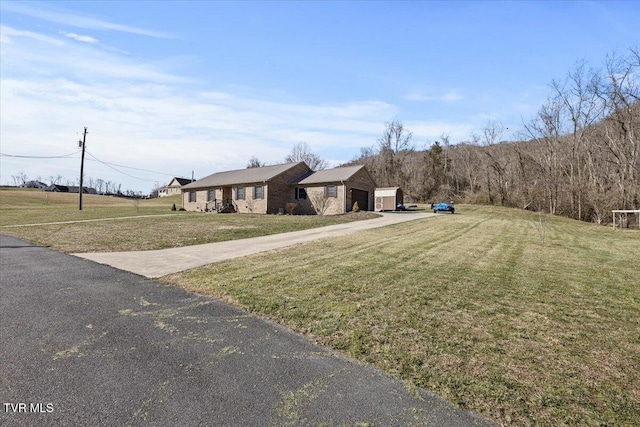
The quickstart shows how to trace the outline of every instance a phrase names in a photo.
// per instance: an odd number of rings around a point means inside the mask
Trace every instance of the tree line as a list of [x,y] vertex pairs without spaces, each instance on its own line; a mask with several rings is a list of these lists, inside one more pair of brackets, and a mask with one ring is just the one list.
[[454,145],[445,134],[427,149],[418,150],[413,143],[413,135],[398,119],[386,124],[385,130],[375,146],[361,149],[359,155],[347,164],[365,164],[379,186],[400,186],[414,201],[425,202],[445,200],[519,207],[598,223],[611,220],[611,209],[638,209],[640,205],[640,100],[640,50],[631,48],[626,54],[613,53],[607,56],[601,68],[592,67],[580,60],[565,77],[550,83],[551,94],[532,119],[523,123],[523,130],[512,140],[506,140],[506,127],[498,121],[490,121],[481,129],[472,133],[468,140]]
[[[99,178],[84,177],[83,188],[90,188],[95,189],[97,194],[122,196],[127,197],[144,197],[143,193],[139,191],[127,190],[122,191],[122,184],[108,180],[104,180]],[[52,175],[44,179],[40,176],[30,179],[24,172],[20,171],[16,175],[12,175],[9,184],[18,187],[26,185],[31,181],[41,182],[45,184],[53,185],[72,186],[79,186],[79,178],[73,179],[66,178],[62,175]]]

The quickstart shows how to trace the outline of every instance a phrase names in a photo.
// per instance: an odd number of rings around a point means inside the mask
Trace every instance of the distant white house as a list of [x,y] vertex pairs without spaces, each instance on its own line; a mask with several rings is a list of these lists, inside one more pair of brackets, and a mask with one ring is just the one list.
[[24,188],[28,188],[45,189],[48,187],[45,183],[38,181],[28,181],[21,185],[20,187]]
[[190,179],[174,177],[170,183],[166,186],[159,189],[158,192],[158,197],[164,197],[177,194],[181,194],[181,187],[194,181]]

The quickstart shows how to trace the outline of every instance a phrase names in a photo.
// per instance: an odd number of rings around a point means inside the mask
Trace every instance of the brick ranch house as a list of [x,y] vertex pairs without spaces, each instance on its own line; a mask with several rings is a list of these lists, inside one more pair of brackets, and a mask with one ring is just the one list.
[[286,212],[287,204],[294,202],[297,206],[296,212],[306,214],[340,214],[351,211],[356,200],[361,210],[373,210],[375,183],[371,176],[364,166],[350,166],[318,171],[312,171],[305,162],[283,164],[215,173],[182,187],[183,208],[188,211],[253,213],[274,214]]

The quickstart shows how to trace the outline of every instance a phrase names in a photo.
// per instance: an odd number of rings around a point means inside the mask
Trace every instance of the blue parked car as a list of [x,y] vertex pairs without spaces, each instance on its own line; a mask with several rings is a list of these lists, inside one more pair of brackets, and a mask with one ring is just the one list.
[[450,212],[454,215],[455,210],[454,206],[450,204],[442,202],[437,204],[432,204],[432,208],[434,213],[443,212]]

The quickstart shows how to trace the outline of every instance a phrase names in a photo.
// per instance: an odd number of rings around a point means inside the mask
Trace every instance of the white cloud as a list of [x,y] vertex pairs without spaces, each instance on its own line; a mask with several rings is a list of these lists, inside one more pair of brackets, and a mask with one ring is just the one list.
[[121,32],[151,37],[158,38],[173,38],[168,34],[163,32],[144,29],[115,23],[64,11],[60,9],[53,9],[49,3],[33,2],[8,2],[1,2],[1,8],[7,11],[21,14],[51,22],[79,28]]
[[[124,57],[110,48],[106,51],[92,43],[84,43],[71,46],[62,38],[56,38],[28,31],[17,30],[3,25],[2,30],[3,76],[24,75],[46,75],[50,77],[62,76],[79,80],[117,80],[132,81],[136,80],[166,83],[183,83],[190,80],[186,78],[162,71],[157,64],[137,61],[133,58]],[[5,39],[4,34],[9,35],[9,40]]]
[[459,93],[455,91],[453,91],[445,94],[441,96],[441,100],[449,102],[452,102],[457,101],[463,99],[463,96]]
[[62,34],[66,37],[74,39],[81,42],[88,43],[96,43],[99,41],[98,40],[90,36],[85,35],[81,35],[74,33],[63,32],[60,33]]
[[64,41],[35,32],[22,30],[18,30],[4,25],[0,25],[0,33],[2,37],[0,41],[3,45],[5,44],[9,45],[14,43],[14,38],[27,38],[48,44],[58,46],[63,46],[65,45]]
[[481,122],[483,126],[488,122],[502,122],[504,118],[502,114],[498,112],[489,112],[487,113],[483,113],[477,114],[474,116],[477,120],[477,121]]
[[[3,26],[0,107],[1,144],[3,153],[40,156],[66,154],[77,150],[77,142],[84,126],[88,126],[87,151],[102,161],[165,173],[161,175],[115,166],[122,174],[96,161],[87,160],[86,175],[121,183],[125,189],[149,191],[155,182],[166,183],[174,175],[202,177],[217,171],[244,167],[252,155],[267,163],[279,163],[297,142],[306,141],[314,152],[320,153],[335,165],[349,160],[359,153],[360,147],[373,146],[383,130],[385,122],[402,112],[398,106],[379,100],[353,100],[349,102],[317,103],[291,100],[290,95],[263,99],[249,95],[251,90],[234,91],[213,87],[208,91],[199,90],[205,84],[166,70],[163,63],[151,64],[103,50],[95,39],[85,39],[83,43],[68,43],[67,38],[78,40],[84,36],[66,32],[57,38]],[[74,159],[24,160],[2,157],[0,182],[7,183],[13,175],[23,170],[30,177],[63,175],[68,178],[76,177],[79,158]],[[467,131],[464,126],[450,123],[415,121],[406,123],[418,143],[433,140],[445,132],[454,136]]]
[[404,96],[404,100],[411,101],[424,102],[431,101],[454,102],[461,100],[463,97],[459,90],[452,90],[445,93],[440,94],[436,95],[428,95],[421,92],[412,92]]
[[[182,87],[149,83],[144,85],[126,82],[109,82],[86,84],[64,79],[4,79],[2,98],[2,151],[12,154],[41,155],[36,153],[60,154],[71,152],[84,125],[89,127],[87,150],[103,161],[134,166],[145,169],[183,175],[194,169],[199,177],[221,170],[244,167],[252,154],[269,163],[280,162],[295,143],[306,140],[315,151],[352,147],[355,154],[361,146],[371,145],[380,133],[382,124],[394,107],[385,103],[368,101],[326,105],[290,104],[236,97],[229,93],[205,94],[189,91]],[[137,182],[126,176],[116,177],[109,180],[131,183],[138,188],[149,187],[148,181]],[[18,171],[5,168],[7,159],[3,157],[3,182]],[[92,164],[94,171],[111,175],[116,173],[99,164]],[[57,175],[55,171],[44,171],[60,161],[44,167],[31,175]],[[133,171],[131,175],[145,177],[144,173]],[[88,169],[88,175],[97,176]]]

